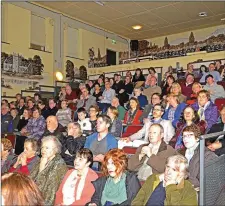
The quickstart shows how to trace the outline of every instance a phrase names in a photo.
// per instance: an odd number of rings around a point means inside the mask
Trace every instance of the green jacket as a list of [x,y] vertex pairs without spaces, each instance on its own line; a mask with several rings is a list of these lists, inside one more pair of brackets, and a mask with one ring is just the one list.
[[[179,185],[175,185],[173,184],[166,187],[166,198],[164,204],[167,206],[175,205],[184,206],[190,205],[191,206],[197,206],[198,204],[197,198],[197,194],[191,183],[187,180],[183,180]],[[146,205],[149,199],[153,192],[160,182],[159,175],[154,174],[147,178],[147,179],[140,190],[135,198],[132,202],[131,206],[139,206]]]

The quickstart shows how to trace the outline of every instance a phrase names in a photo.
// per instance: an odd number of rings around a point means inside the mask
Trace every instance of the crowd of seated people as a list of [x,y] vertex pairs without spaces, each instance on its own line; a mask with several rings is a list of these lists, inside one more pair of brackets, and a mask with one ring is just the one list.
[[[70,85],[63,86],[58,97],[45,100],[36,92],[33,97],[23,97],[18,93],[15,101],[9,103],[5,98],[1,103],[1,130],[2,134],[1,149],[1,174],[8,173],[8,176],[3,175],[2,182],[18,178],[26,184],[31,184],[40,205],[88,205],[92,206],[109,205],[198,205],[197,193],[199,189],[200,169],[200,160],[199,137],[204,134],[225,131],[225,106],[219,111],[215,101],[219,98],[225,98],[223,87],[217,84],[218,80],[215,71],[222,72],[218,62],[216,67],[209,69],[209,74],[205,75],[203,85],[196,81],[192,73],[187,74],[184,82],[177,81],[169,72],[162,86],[157,85],[157,76],[152,68],[146,80],[139,68],[133,77],[128,71],[124,82],[119,74],[111,78],[105,78],[103,74],[95,81],[80,84],[78,92],[73,90]],[[225,153],[225,139],[223,135],[206,142],[205,151],[205,159],[207,163],[214,160]],[[133,155],[128,155],[124,152],[126,147],[136,148]],[[9,198],[12,194],[3,194],[4,202],[13,204]],[[4,134],[9,134],[15,137],[14,143]],[[27,199],[23,204],[29,204]],[[14,176],[15,172],[21,175]]]

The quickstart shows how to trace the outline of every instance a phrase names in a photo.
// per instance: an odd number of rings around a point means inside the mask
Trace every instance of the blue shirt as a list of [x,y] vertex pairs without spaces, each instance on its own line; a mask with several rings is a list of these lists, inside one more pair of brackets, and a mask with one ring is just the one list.
[[222,77],[221,77],[219,72],[217,71],[214,71],[205,73],[204,74],[201,78],[200,81],[201,83],[206,82],[205,79],[206,76],[210,74],[212,75],[215,81],[215,82],[220,81],[222,81]]

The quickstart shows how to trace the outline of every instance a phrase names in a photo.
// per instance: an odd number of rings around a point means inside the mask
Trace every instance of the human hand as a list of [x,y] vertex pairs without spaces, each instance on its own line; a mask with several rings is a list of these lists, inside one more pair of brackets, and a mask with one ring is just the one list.
[[21,161],[22,166],[27,165],[27,157],[25,152],[24,151],[21,155],[20,159]]
[[73,99],[72,102],[75,103],[77,102],[77,99]]
[[126,90],[122,89],[118,92],[121,93],[122,93]]
[[214,151],[221,148],[222,147],[222,143],[219,141],[217,141],[208,146],[208,148],[212,151]]
[[125,138],[121,138],[122,141],[127,142],[127,143],[131,141],[132,140],[128,137],[123,137]]
[[98,206],[94,203],[89,203],[88,206]]
[[27,133],[27,129],[26,128],[22,128],[21,130],[21,134],[24,135]]
[[144,118],[143,121],[144,124],[150,123],[150,119],[146,118]]
[[102,96],[99,97],[100,101],[101,100],[105,98]]
[[152,149],[148,146],[144,146],[141,151],[141,153],[148,156],[149,158],[152,154]]

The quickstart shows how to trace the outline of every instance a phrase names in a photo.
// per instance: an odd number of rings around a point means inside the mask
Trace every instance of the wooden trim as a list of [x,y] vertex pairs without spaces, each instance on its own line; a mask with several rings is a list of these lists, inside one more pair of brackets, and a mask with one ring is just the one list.
[[28,49],[33,50],[39,51],[47,53],[53,53],[51,52],[38,49],[35,49],[30,47],[30,48]]
[[85,59],[81,58],[70,56],[66,56],[66,57],[74,59],[83,60]]

